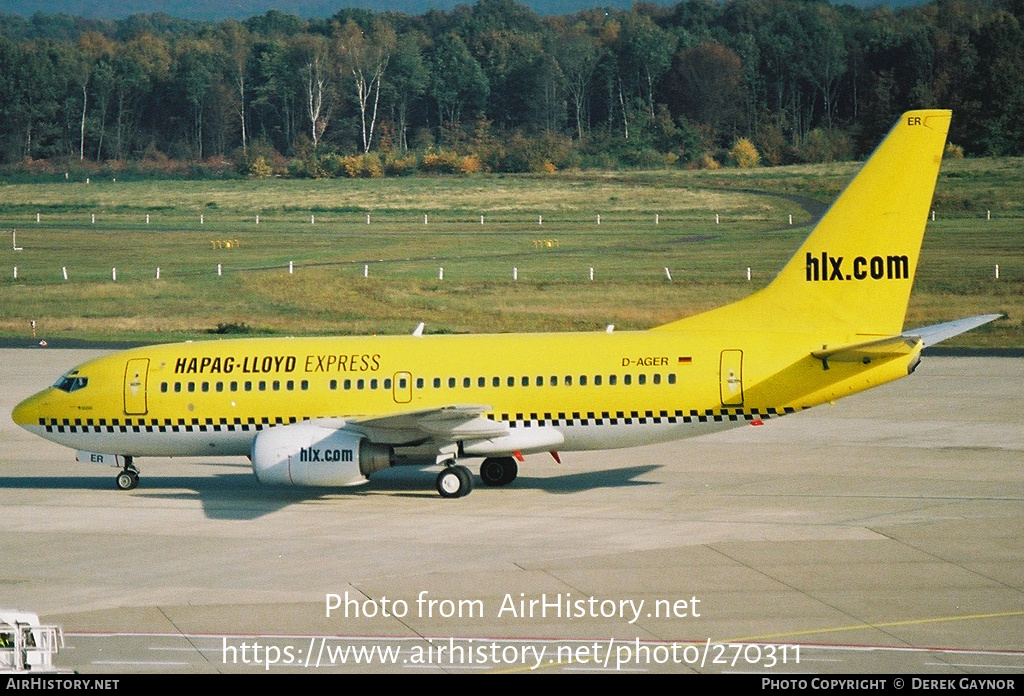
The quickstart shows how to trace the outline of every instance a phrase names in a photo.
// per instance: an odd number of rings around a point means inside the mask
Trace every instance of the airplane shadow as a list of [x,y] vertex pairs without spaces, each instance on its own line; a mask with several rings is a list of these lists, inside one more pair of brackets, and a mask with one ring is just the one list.
[[[221,520],[242,520],[257,519],[294,504],[329,503],[346,499],[379,496],[414,498],[440,498],[434,486],[437,469],[405,467],[378,472],[367,485],[344,488],[284,488],[261,486],[246,465],[244,473],[221,473],[200,477],[144,475],[137,489],[130,491],[116,491],[112,476],[47,477],[43,476],[0,477],[0,489],[87,491],[105,491],[115,495],[142,497],[157,500],[200,500],[207,518]],[[551,477],[520,475],[513,483],[503,489],[485,487],[476,476],[473,484],[476,491],[505,491],[511,495],[517,490],[533,490],[555,494],[571,494],[600,489],[655,485],[657,481],[639,481],[634,479],[661,467],[655,466],[637,466],[599,471],[590,471]]]

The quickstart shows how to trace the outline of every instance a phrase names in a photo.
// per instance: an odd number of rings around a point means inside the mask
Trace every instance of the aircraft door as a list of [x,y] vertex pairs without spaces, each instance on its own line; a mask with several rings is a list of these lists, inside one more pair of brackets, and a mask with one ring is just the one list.
[[144,415],[148,412],[147,397],[147,386],[149,359],[142,358],[140,359],[132,359],[127,362],[124,381],[124,410],[126,415]]
[[742,406],[744,401],[742,375],[743,352],[739,350],[725,350],[721,352],[720,367],[720,385],[721,401],[723,406]]
[[393,382],[393,397],[396,403],[410,403],[412,400],[412,378],[410,372],[395,372]]

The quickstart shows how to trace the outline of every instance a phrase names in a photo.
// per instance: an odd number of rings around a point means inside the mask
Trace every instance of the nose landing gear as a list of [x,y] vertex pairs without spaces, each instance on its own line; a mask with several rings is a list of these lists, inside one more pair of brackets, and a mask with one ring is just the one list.
[[124,459],[125,463],[122,471],[118,473],[115,480],[117,488],[121,490],[131,490],[137,487],[139,480],[139,470],[133,463],[133,458],[127,455]]

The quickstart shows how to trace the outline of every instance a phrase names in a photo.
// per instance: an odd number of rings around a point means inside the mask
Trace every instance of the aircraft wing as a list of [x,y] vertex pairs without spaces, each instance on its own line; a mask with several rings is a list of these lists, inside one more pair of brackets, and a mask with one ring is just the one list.
[[483,405],[452,405],[439,408],[415,410],[380,416],[362,418],[356,417],[344,420],[347,429],[363,433],[372,441],[385,444],[404,444],[431,439],[451,441],[499,438],[508,434],[508,425],[481,417],[491,408]]
[[1004,316],[1000,314],[990,314],[961,319],[908,331],[900,335],[853,344],[834,347],[824,347],[820,350],[812,351],[812,356],[823,361],[827,368],[828,362],[858,362],[867,363],[873,360],[903,356],[912,353],[919,346],[928,347]]

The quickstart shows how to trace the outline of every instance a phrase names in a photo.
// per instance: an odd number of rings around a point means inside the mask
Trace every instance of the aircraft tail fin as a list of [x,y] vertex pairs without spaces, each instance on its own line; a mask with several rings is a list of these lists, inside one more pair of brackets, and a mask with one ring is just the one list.
[[[949,110],[920,110],[905,113],[810,233],[800,248],[767,287],[743,300],[708,313],[716,319],[753,328],[781,328],[864,336],[893,336],[901,333],[951,117]],[[678,321],[658,328],[672,330]]]

